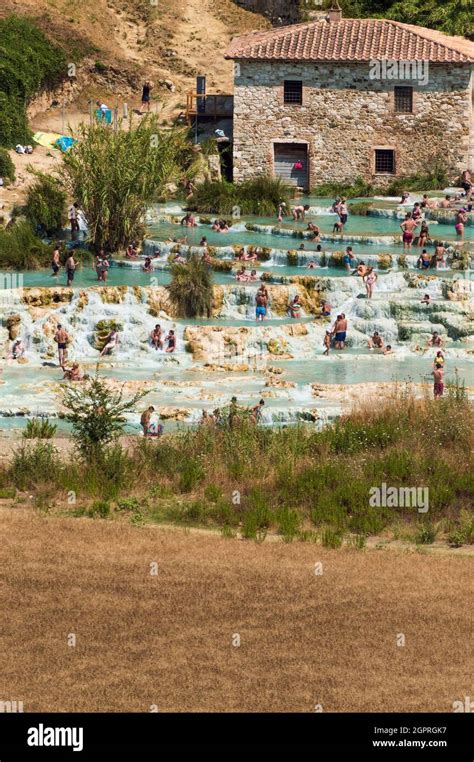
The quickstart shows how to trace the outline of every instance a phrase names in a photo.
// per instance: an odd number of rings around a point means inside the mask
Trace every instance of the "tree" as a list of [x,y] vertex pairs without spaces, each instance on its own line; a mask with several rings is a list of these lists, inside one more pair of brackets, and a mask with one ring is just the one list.
[[213,278],[210,268],[197,254],[193,254],[186,264],[173,264],[171,270],[172,281],[168,287],[170,298],[175,305],[180,316],[192,318],[197,317],[208,317],[212,316],[213,294]]
[[147,206],[153,202],[167,197],[169,183],[180,184],[185,177],[193,177],[198,167],[197,156],[189,139],[187,129],[175,129],[168,131],[160,129],[155,115],[148,115],[135,129],[130,123],[126,129],[113,130],[101,124],[79,127],[78,141],[63,157],[62,178],[69,193],[80,205],[87,221],[90,239],[96,249],[102,248],[113,252],[125,247],[130,241],[141,240],[145,231],[144,219]]
[[148,394],[148,390],[138,392],[130,399],[124,399],[124,386],[118,391],[113,391],[99,375],[98,366],[94,377],[87,379],[79,385],[63,385],[62,405],[69,411],[65,416],[68,421],[72,423],[72,432],[77,448],[84,459],[89,462],[103,460],[107,452],[107,447],[123,433],[126,420],[125,413],[133,410],[138,401]]
[[383,17],[410,24],[418,25],[435,29],[451,35],[462,35],[474,40],[473,17],[473,0],[339,0],[345,17]]

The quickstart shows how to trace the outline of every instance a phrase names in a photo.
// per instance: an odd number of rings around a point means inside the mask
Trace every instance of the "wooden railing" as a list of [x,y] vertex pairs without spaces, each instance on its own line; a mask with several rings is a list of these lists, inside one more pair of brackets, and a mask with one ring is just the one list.
[[186,117],[190,123],[196,116],[200,117],[211,118],[215,120],[219,118],[232,118],[233,112],[233,96],[222,94],[211,94],[201,95],[195,92],[189,92],[187,95],[186,112]]

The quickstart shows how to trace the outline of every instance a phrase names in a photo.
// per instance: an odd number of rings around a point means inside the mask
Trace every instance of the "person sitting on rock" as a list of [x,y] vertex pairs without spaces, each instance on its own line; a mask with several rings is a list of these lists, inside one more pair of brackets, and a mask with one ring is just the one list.
[[84,377],[83,372],[78,362],[74,362],[70,368],[64,368],[64,374],[63,378],[72,381],[82,381]]
[[14,341],[10,352],[8,356],[8,359],[18,360],[24,357],[26,350],[26,348],[21,338],[19,338]]
[[384,348],[384,341],[382,337],[380,336],[379,332],[375,331],[372,337],[368,339],[368,345],[370,349],[380,349],[380,350]]
[[127,247],[126,251],[125,256],[129,258],[134,258],[138,256],[138,251],[134,243],[130,243]]

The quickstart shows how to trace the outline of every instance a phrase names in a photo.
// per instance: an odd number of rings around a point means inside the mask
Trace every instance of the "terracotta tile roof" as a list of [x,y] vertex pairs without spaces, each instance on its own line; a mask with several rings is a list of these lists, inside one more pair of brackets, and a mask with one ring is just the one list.
[[282,27],[268,31],[260,31],[234,38],[225,53],[227,59],[306,61],[368,61],[377,59],[400,60],[425,60],[435,63],[474,63],[474,43],[462,37],[451,36],[426,28],[383,19],[343,19],[329,22],[324,19],[308,23]]

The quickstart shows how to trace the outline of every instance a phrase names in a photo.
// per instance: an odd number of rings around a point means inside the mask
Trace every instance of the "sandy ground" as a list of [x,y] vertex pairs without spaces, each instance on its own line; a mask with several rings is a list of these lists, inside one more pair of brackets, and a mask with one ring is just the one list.
[[[467,601],[471,578],[467,558],[380,551],[330,551],[310,544],[256,543],[151,527],[131,527],[110,521],[48,518],[19,508],[1,510],[2,544],[7,565],[3,565],[2,608],[7,611],[1,653],[2,699],[23,700],[25,711],[149,711],[153,704],[161,711],[313,711],[317,703],[326,711],[451,711],[453,702],[469,694],[467,655],[471,619]],[[68,635],[76,635],[76,647],[68,645]],[[322,562],[322,575],[315,575],[315,563]],[[157,575],[150,574],[152,562],[158,564]],[[402,634],[406,645],[396,645]]]

